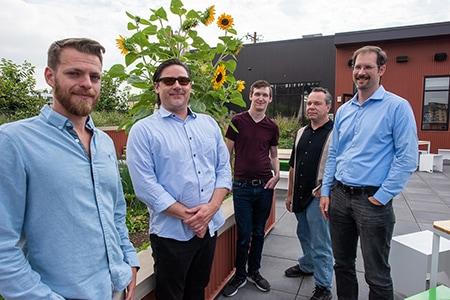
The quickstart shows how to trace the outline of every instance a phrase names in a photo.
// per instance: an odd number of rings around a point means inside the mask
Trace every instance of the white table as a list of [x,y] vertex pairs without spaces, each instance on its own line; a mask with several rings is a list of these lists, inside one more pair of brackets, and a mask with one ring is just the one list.
[[[391,272],[394,288],[398,292],[406,296],[410,296],[426,290],[427,274],[432,272],[432,256],[433,232],[428,230],[396,236],[392,238],[389,262],[391,266]],[[435,249],[439,249],[439,254],[441,261],[439,265],[441,271],[449,271],[450,265],[450,240],[442,240],[442,243]]]
[[431,260],[430,283],[430,289],[436,287],[437,283],[437,278],[439,258],[439,253],[438,249],[440,249],[440,238],[443,237],[448,240],[450,237],[450,220],[443,221],[437,221],[433,222],[433,235],[432,256]]
[[421,154],[419,157],[419,171],[425,171],[431,173],[434,171],[437,171],[442,172],[443,170],[443,156],[440,154]]

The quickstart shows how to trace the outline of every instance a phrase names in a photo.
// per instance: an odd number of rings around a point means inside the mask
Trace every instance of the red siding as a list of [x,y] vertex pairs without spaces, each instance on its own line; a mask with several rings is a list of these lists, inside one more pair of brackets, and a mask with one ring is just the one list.
[[[445,37],[424,39],[418,40],[409,40],[390,42],[383,42],[371,43],[384,49],[388,55],[387,70],[382,79],[382,83],[385,88],[407,99],[411,103],[416,120],[419,139],[431,141],[431,151],[437,153],[437,148],[445,148],[450,149],[450,131],[421,131],[424,79],[425,76],[450,75],[450,58],[443,62],[434,62],[434,53],[445,52],[450,56],[450,36]],[[362,46],[362,44],[351,44],[353,45],[338,46],[336,52],[336,85],[335,96],[341,96],[345,93],[352,93],[353,86],[351,73],[351,69],[347,64],[352,55],[353,51]],[[408,62],[404,63],[395,63],[396,56],[408,56]],[[337,106],[341,105],[337,102]]]

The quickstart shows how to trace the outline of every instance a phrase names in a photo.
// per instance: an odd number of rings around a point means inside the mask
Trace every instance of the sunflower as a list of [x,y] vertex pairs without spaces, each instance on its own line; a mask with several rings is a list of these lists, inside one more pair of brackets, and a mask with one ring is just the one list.
[[121,53],[121,54],[125,55],[129,53],[130,51],[127,47],[126,43],[127,43],[125,38],[123,36],[119,35],[119,38],[116,39],[116,44]]
[[236,83],[236,89],[238,92],[242,92],[245,88],[245,81],[239,80]]
[[217,25],[223,30],[227,30],[231,28],[233,25],[234,20],[233,20],[232,16],[224,13],[221,15],[220,15],[217,21]]
[[222,64],[220,64],[215,71],[214,74],[212,81],[213,89],[216,90],[217,90],[222,87],[226,79],[226,69],[224,65]]
[[215,6],[213,5],[208,8],[207,8],[203,14],[202,23],[207,26],[207,25],[211,24],[214,20],[215,16]]

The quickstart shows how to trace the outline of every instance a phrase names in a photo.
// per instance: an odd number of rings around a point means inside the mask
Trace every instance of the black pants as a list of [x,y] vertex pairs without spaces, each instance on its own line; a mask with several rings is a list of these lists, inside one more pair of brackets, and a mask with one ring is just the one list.
[[157,300],[204,300],[204,290],[208,284],[213,260],[216,242],[216,234],[212,238],[208,231],[203,239],[194,236],[190,241],[180,241],[167,238],[163,238],[151,233],[150,238],[154,261],[154,270],[156,281],[155,295]]
[[369,194],[363,193],[356,195],[349,194],[341,186],[335,186],[331,192],[330,213],[331,234],[333,253],[335,260],[335,271],[338,300],[358,300],[358,286],[355,265],[358,236],[360,240],[365,272],[365,277],[370,289],[369,300],[393,300],[393,288],[388,260],[395,219],[391,201],[385,205],[377,206],[368,201]]

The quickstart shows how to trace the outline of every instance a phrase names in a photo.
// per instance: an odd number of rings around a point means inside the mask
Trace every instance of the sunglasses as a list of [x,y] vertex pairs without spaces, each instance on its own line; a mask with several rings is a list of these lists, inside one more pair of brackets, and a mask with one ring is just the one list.
[[174,85],[177,80],[180,85],[184,86],[188,85],[191,81],[192,80],[188,77],[163,77],[158,79],[158,82],[162,82],[166,85],[170,86]]

